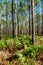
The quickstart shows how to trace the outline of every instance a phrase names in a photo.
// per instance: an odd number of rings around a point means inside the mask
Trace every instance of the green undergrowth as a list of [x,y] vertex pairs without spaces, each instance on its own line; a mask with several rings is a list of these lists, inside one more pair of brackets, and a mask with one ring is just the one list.
[[[12,37],[10,40],[10,38],[6,40],[7,39],[1,39],[0,42],[0,49],[5,50],[7,49],[18,50],[16,54],[18,58],[18,62],[21,63],[18,65],[35,65],[36,58],[39,53],[43,53],[43,44],[40,43],[38,46],[36,45],[37,43],[32,45],[32,37],[28,35],[19,35],[19,37],[17,39],[16,36],[13,40]],[[40,37],[38,36],[36,36],[37,40],[40,41]],[[19,50],[19,49],[23,50],[22,49],[24,50],[22,54]]]
[[[23,48],[27,50],[28,49],[29,52],[29,49],[27,48],[31,48],[33,49],[34,47],[37,48],[38,46],[34,44],[33,46],[32,43],[32,37],[28,35],[19,35],[19,37],[17,39],[16,36],[13,40],[12,37],[10,40],[10,38],[6,40],[7,39],[1,39],[0,42],[0,47],[1,49],[5,49],[11,47],[13,49],[19,49],[23,47]],[[36,39],[40,41],[40,37],[38,36],[36,36]],[[42,49],[43,48],[43,44],[42,46],[40,42],[39,47],[40,45]],[[37,44],[37,43],[36,42],[36,44]]]
[[10,46],[14,46],[11,48],[20,48],[26,44],[28,46],[32,44],[32,41],[31,36],[24,35],[20,35],[17,39],[16,36],[13,40],[12,38],[10,39],[11,38],[7,39],[1,39],[0,42],[0,48],[4,49],[3,48],[5,49]]

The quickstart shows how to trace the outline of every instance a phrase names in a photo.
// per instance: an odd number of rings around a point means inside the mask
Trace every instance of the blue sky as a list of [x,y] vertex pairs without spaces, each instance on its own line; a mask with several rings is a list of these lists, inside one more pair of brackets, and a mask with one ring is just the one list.
[[[39,6],[40,7],[38,11],[41,13],[41,7]],[[5,0],[0,0],[0,2],[3,2]],[[13,0],[7,0],[11,2]],[[20,0],[18,0],[18,1],[19,1]]]
[[[3,2],[5,0],[0,0],[0,2]],[[11,2],[13,0],[8,0]]]
[[3,0],[0,0],[0,2],[3,2]]

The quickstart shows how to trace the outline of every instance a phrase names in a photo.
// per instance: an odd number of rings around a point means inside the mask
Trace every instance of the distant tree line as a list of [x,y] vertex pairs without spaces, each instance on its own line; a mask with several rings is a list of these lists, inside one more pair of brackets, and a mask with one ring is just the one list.
[[11,0],[13,1],[7,0],[2,1],[4,2],[0,2],[0,7],[1,5],[0,10],[0,39],[5,35],[9,37],[10,36],[12,36],[14,38],[16,35],[16,39],[19,35],[20,34],[27,34],[32,35],[32,42],[34,45],[35,39],[35,35],[43,35],[43,0]]

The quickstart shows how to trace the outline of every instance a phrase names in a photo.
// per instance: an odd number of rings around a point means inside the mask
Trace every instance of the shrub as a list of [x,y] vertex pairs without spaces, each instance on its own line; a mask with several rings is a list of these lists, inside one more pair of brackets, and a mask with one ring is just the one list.
[[36,45],[32,45],[28,47],[29,46],[25,45],[24,50],[24,54],[27,55],[32,58],[36,58],[36,56],[38,53],[38,47]]
[[5,39],[1,39],[0,42],[0,48],[5,49],[8,47],[7,41]]
[[18,49],[21,48],[22,45],[21,44],[20,40],[17,38],[15,38],[14,41],[14,48]]
[[31,36],[27,35],[21,35],[21,37],[20,35],[18,39],[22,42],[20,43],[24,42],[22,43],[25,44],[28,46],[32,44],[32,40]]
[[24,55],[23,57],[23,54],[19,52],[17,52],[18,60],[19,62],[24,63],[25,59],[26,59]]
[[9,49],[14,49],[14,39],[9,39],[7,40],[8,46]]

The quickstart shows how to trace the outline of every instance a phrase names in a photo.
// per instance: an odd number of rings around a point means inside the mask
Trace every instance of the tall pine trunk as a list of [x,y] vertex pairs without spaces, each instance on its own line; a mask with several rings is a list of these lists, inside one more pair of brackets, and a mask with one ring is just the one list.
[[29,0],[29,36],[31,33],[31,26],[30,15],[30,10],[31,4],[31,0]]
[[42,36],[43,34],[43,0],[42,2]]
[[8,37],[9,33],[9,25],[8,14],[8,3],[6,3],[6,34]]
[[13,39],[14,37],[14,33],[16,36],[17,39],[17,26],[18,28],[17,21],[17,0],[12,0],[12,16],[13,28]]
[[34,16],[35,18],[34,13],[34,0],[31,0],[32,12],[32,44],[36,43],[35,42],[35,21]]
[[17,19],[18,29],[17,33],[18,33],[17,35],[19,36],[19,17],[18,5],[18,0],[17,1]]
[[12,35],[14,39],[14,15],[15,11],[14,6],[14,0],[12,0],[12,24],[13,28]]
[[15,0],[15,31],[16,39],[18,34],[18,29],[17,18],[17,0]]
[[1,38],[1,10],[0,12],[0,40]]

